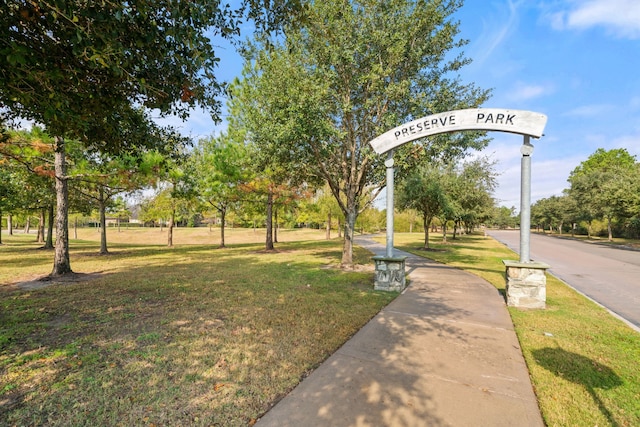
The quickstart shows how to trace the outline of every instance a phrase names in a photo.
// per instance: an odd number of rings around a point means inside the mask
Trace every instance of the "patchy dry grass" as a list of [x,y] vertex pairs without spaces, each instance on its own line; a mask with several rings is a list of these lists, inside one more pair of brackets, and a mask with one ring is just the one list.
[[[107,228],[108,235],[107,239],[109,244],[114,243],[128,243],[150,245],[167,245],[168,229],[157,227],[153,228],[131,227],[122,226],[119,230],[115,227]],[[220,235],[221,231],[219,227],[210,228],[206,227],[175,227],[173,231],[173,240],[175,245],[186,244],[199,244],[216,246],[220,245]],[[237,228],[225,227],[225,245],[244,244],[264,244],[266,236],[265,228]],[[283,242],[314,240],[325,240],[325,230],[309,229],[279,229],[277,233],[278,241]],[[77,231],[78,239],[88,241],[99,241],[99,228],[79,228]],[[70,230],[70,235],[74,237],[74,231]]]
[[[80,274],[72,281],[30,290],[16,289],[16,282],[49,273],[52,254],[38,249],[31,236],[4,236],[0,254],[0,425],[228,425],[249,425],[396,296],[372,291],[372,271],[346,272],[325,266],[338,263],[341,247],[338,241],[308,241],[277,244],[277,252],[264,253],[261,245],[247,244],[216,250],[214,244],[178,245],[172,249],[157,245],[142,245],[150,240],[141,233],[125,244],[112,237],[109,256],[99,256],[96,241],[72,241],[72,267]],[[371,254],[360,250],[355,253],[367,265]]]
[[[111,255],[106,257],[99,255],[99,244],[100,235],[98,228],[78,228],[77,239],[72,239],[70,245],[72,252],[72,269],[76,272],[93,274],[97,272],[106,273],[128,265],[127,252],[129,248],[137,248],[139,256],[143,255],[141,246],[149,250],[172,250],[167,247],[167,228],[121,227],[121,231],[111,226],[107,231],[108,248]],[[3,240],[6,244],[2,248],[6,268],[0,269],[0,289],[7,284],[40,278],[52,272],[53,251],[41,250],[42,245],[35,243],[35,234],[25,235],[17,232],[14,236],[3,235]],[[220,241],[220,228],[174,228],[174,246],[189,244],[207,245],[212,250],[218,248]],[[235,229],[227,228],[225,232],[226,246],[249,244],[265,245],[265,229]],[[325,238],[325,230],[301,229],[283,229],[278,232],[278,241],[285,242],[321,240]],[[72,230],[70,234],[73,238],[76,233]]]
[[[640,335],[604,309],[582,296],[554,277],[547,275],[547,310],[526,310],[511,309],[510,311],[532,379],[545,422],[550,426],[640,426],[640,370],[638,366],[640,359]],[[465,236],[445,244],[440,242],[440,235],[429,242],[436,251],[427,252],[416,250],[423,242],[420,234],[396,234],[395,241],[397,246],[406,251],[467,270],[485,279],[502,291],[505,287],[503,259],[518,259],[517,255],[498,242],[488,237],[476,236]]]

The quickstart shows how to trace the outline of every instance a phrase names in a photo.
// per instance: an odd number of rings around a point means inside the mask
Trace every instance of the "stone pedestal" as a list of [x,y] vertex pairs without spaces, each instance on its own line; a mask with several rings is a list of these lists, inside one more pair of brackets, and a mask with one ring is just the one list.
[[535,262],[525,263],[515,261],[503,260],[506,270],[506,298],[508,306],[532,309],[544,309],[546,306],[546,270],[551,267],[547,264]]
[[394,257],[376,256],[372,258],[375,264],[374,290],[395,291],[401,292],[406,286],[405,269],[405,263],[406,257]]

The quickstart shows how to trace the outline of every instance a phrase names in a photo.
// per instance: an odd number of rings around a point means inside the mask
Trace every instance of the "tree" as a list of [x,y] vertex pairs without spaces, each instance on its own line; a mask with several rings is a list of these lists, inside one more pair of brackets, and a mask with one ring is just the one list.
[[111,154],[101,151],[81,155],[77,152],[73,170],[68,174],[72,185],[72,189],[85,199],[97,205],[101,235],[100,254],[107,255],[106,212],[113,202],[116,195],[137,190],[152,183],[156,180],[163,165],[179,155],[190,142],[187,138],[182,137],[170,127],[162,128],[156,125],[144,111],[138,110],[139,115],[136,121],[122,123],[121,133],[126,136],[127,142],[139,146],[134,150],[122,150]]
[[173,233],[177,218],[184,216],[176,214],[182,214],[189,210],[189,206],[195,199],[195,177],[196,173],[192,164],[187,161],[188,157],[184,152],[179,155],[165,161],[159,176],[159,186],[163,189],[160,200],[164,200],[160,205],[169,217],[168,225],[167,246],[173,247]]
[[141,141],[128,141],[120,131],[123,123],[136,119],[135,104],[157,109],[164,114],[175,113],[183,117],[197,104],[210,108],[213,118],[219,118],[219,105],[216,99],[224,87],[214,76],[217,61],[210,35],[231,38],[237,36],[245,12],[257,21],[260,27],[271,29],[290,13],[302,10],[298,1],[280,1],[265,11],[261,0],[248,0],[239,11],[217,2],[198,0],[186,2],[167,0],[98,2],[53,0],[48,2],[9,0],[0,13],[0,107],[7,117],[30,120],[43,125],[55,140],[55,171],[57,200],[56,247],[52,277],[71,272],[68,238],[68,181],[64,139],[75,138],[84,142],[87,147],[113,153]]
[[[319,179],[305,172],[307,166],[299,160],[296,152],[287,145],[292,135],[296,134],[303,122],[297,122],[299,117],[288,113],[298,107],[292,100],[297,89],[289,86],[290,81],[278,77],[283,70],[292,69],[286,57],[280,57],[278,63],[270,63],[268,69],[261,70],[249,64],[244,69],[245,79],[242,81],[236,80],[230,90],[232,95],[229,104],[230,113],[229,126],[247,145],[247,160],[246,167],[251,170],[251,179],[244,188],[264,202],[266,214],[266,250],[274,250],[273,218],[277,210],[277,198],[287,194],[291,190],[296,191],[304,186],[315,185]],[[311,108],[311,104],[305,103],[306,107]]]
[[450,201],[449,209],[445,213],[445,220],[451,220],[455,223],[453,237],[455,240],[458,230],[464,227],[469,234],[480,223],[489,219],[493,210],[494,202],[492,195],[496,185],[496,173],[494,169],[495,162],[486,157],[480,157],[473,160],[464,162],[458,166],[449,167],[443,178],[446,191]]
[[[354,227],[358,215],[384,186],[384,159],[373,152],[367,143],[378,135],[402,122],[425,115],[454,109],[478,106],[488,98],[488,92],[460,82],[456,74],[468,61],[460,55],[452,55],[448,52],[461,47],[467,42],[457,39],[458,25],[450,17],[463,2],[456,0],[433,2],[395,0],[383,2],[368,0],[354,1],[342,0],[312,3],[301,27],[286,30],[284,43],[271,43],[269,49],[257,49],[246,68],[244,82],[237,102],[247,106],[244,113],[250,133],[273,135],[254,138],[260,148],[282,164],[293,161],[299,174],[322,179],[328,184],[345,218],[345,237],[342,254],[342,265],[352,265]],[[440,136],[397,149],[397,173],[402,175],[422,157],[457,157],[470,147],[481,148],[487,143],[476,132]]]
[[566,194],[562,196],[553,196],[539,200],[531,206],[531,216],[533,221],[537,224],[542,226],[543,234],[545,229],[545,225],[548,225],[551,231],[556,230],[560,234],[562,234],[565,223],[570,223],[573,231],[573,225],[577,220],[577,205],[574,199]]
[[77,164],[74,173],[75,179],[72,183],[72,191],[76,192],[90,202],[97,206],[99,215],[100,237],[100,255],[108,255],[106,225],[106,217],[107,209],[113,204],[115,195],[134,190],[141,186],[143,177],[138,168],[139,162],[133,157],[122,155],[107,155],[99,153],[94,153]]
[[[331,196],[331,192],[327,185],[323,190],[319,192],[316,204],[318,206],[320,215],[325,218],[325,237],[328,241],[331,237],[332,219],[342,214],[339,206],[334,197]],[[341,218],[337,218],[339,224]]]
[[516,211],[515,205],[510,208],[504,206],[495,207],[492,213],[492,217],[491,219],[494,227],[501,229],[510,228],[515,228],[517,224],[518,219],[515,213]]
[[560,209],[558,196],[553,196],[549,198],[540,199],[531,206],[531,221],[536,224],[537,228],[542,228],[542,232],[545,233],[545,226],[548,226],[551,233],[560,222]]
[[409,175],[399,188],[397,203],[400,209],[415,209],[422,215],[424,231],[424,241],[423,250],[429,250],[429,230],[433,218],[449,209],[449,200],[443,183],[445,172],[439,165],[425,165]]
[[246,180],[247,176],[246,170],[243,166],[246,162],[246,155],[245,148],[242,142],[235,141],[231,135],[223,133],[220,137],[202,139],[192,157],[195,171],[197,192],[200,199],[214,208],[220,214],[221,233],[220,248],[225,247],[225,229],[227,213],[238,205],[242,195],[241,186]]
[[[9,167],[7,159],[0,155],[0,244],[2,244],[2,228],[3,212],[10,211],[16,207],[16,197],[19,189],[16,186],[17,181]],[[4,134],[0,134],[0,138],[8,138],[8,135]],[[8,228],[10,228],[9,221],[8,223]]]
[[[53,212],[55,205],[55,189],[53,153],[53,141],[40,127],[34,127],[29,131],[14,131],[7,133],[7,137],[0,145],[0,155],[5,161],[5,167],[10,167],[12,171],[13,186],[15,190],[12,199],[14,210],[25,212],[38,210],[40,219],[38,227],[37,242],[45,244],[43,249],[53,249]],[[45,222],[48,226],[45,240]]]
[[588,223],[594,219],[602,218],[607,221],[608,241],[613,240],[612,223],[614,218],[623,219],[629,218],[633,215],[637,200],[638,167],[635,156],[628,153],[627,149],[614,149],[607,151],[600,148],[572,171],[569,177],[570,186],[569,193],[578,203],[583,216],[587,218]]
[[[572,237],[575,233],[577,224],[580,218],[580,211],[579,206],[575,198],[570,195],[569,190],[565,189],[561,198],[560,205],[561,213],[560,213],[562,224],[568,223],[571,230]],[[560,228],[560,233],[562,233],[562,225]]]

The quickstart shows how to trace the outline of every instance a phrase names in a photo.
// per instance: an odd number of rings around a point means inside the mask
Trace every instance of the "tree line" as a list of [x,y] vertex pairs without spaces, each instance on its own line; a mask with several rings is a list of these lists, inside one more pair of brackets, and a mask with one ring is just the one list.
[[[270,200],[272,220],[266,246],[271,249],[277,241],[278,226],[325,228],[327,240],[336,229],[341,237],[345,218],[328,186],[278,186],[263,178],[246,144],[233,144],[226,133],[216,137],[203,138],[187,151],[168,154],[155,151],[140,151],[135,155],[108,156],[83,151],[77,141],[67,140],[67,154],[69,185],[69,208],[76,236],[78,220],[96,226],[100,232],[100,254],[107,254],[107,217],[115,218],[117,226],[134,216],[144,225],[167,228],[167,246],[172,246],[172,228],[180,223],[184,226],[215,226],[220,228],[220,248],[225,246],[225,226],[268,227],[267,208]],[[456,164],[425,165],[410,174],[399,186],[397,229],[401,231],[426,231],[425,247],[428,247],[428,233],[432,224],[438,224],[446,240],[447,224],[451,223],[454,238],[458,232],[467,232],[491,217],[493,202],[491,194],[495,185],[493,163],[484,157],[475,160]],[[41,129],[36,127],[29,131],[12,131],[7,134],[11,142],[0,148],[6,155],[12,151],[12,162],[5,161],[0,189],[4,197],[0,202],[0,224],[5,211],[6,227],[10,233],[19,224],[29,231],[31,217],[37,216],[37,241],[45,243],[44,248],[52,249],[55,199],[54,178],[52,170],[54,141]],[[362,232],[380,232],[386,225],[385,212],[369,203],[370,207],[360,214],[354,228]],[[186,147],[177,143],[170,146],[177,150]]]
[[615,237],[640,238],[640,162],[624,148],[607,150],[599,148],[571,172],[568,179],[569,187],[563,191],[562,196],[554,196],[539,200],[531,208],[532,224],[543,231],[547,229],[561,234],[565,232],[585,234],[589,237],[600,234],[607,237],[610,242]]
[[[491,96],[489,91],[461,81],[458,71],[470,62],[462,50],[468,41],[459,38],[459,23],[452,17],[463,1],[362,0],[325,2],[286,0],[274,2],[247,0],[237,7],[201,0],[177,2],[167,0],[87,3],[83,1],[27,2],[11,0],[0,12],[0,102],[4,128],[14,120],[30,120],[43,128],[41,142],[21,140],[27,136],[3,132],[1,162],[8,182],[21,182],[13,174],[28,173],[32,179],[44,179],[55,192],[55,202],[43,203],[54,208],[56,236],[53,276],[71,272],[69,253],[69,208],[87,202],[106,206],[115,196],[136,186],[160,182],[168,205],[170,231],[181,202],[196,196],[224,217],[248,197],[260,197],[265,203],[267,234],[283,198],[298,199],[319,188],[332,197],[343,220],[342,265],[352,265],[353,239],[357,220],[384,188],[384,159],[373,152],[367,142],[399,123],[438,112],[480,106]],[[395,150],[397,180],[402,181],[430,165],[450,177],[467,173],[461,163],[470,150],[484,148],[489,141],[484,133],[468,132],[435,136]],[[193,108],[203,107],[220,121],[222,95],[228,97],[228,132],[194,144],[170,128],[161,128],[150,119],[150,111],[186,117]],[[244,55],[245,64],[242,76],[229,84],[217,80],[216,36],[232,40]],[[467,204],[451,197],[438,208],[457,228],[474,223]],[[251,41],[240,43],[240,29],[247,20],[253,20],[257,32]],[[11,210],[13,188],[6,184],[2,190],[2,210]],[[467,194],[473,190],[452,183],[448,191]],[[491,190],[490,179],[477,187]],[[267,249],[274,237],[267,235]]]

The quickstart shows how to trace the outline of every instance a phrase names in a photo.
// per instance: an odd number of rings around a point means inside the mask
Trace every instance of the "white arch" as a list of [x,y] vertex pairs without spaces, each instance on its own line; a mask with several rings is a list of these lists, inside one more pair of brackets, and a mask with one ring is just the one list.
[[370,145],[376,153],[381,154],[413,140],[433,135],[444,133],[469,130],[488,131],[501,131],[539,138],[543,135],[543,131],[547,121],[547,115],[530,111],[489,108],[485,109],[471,109],[455,110],[427,116],[404,124],[390,130],[370,141]]

